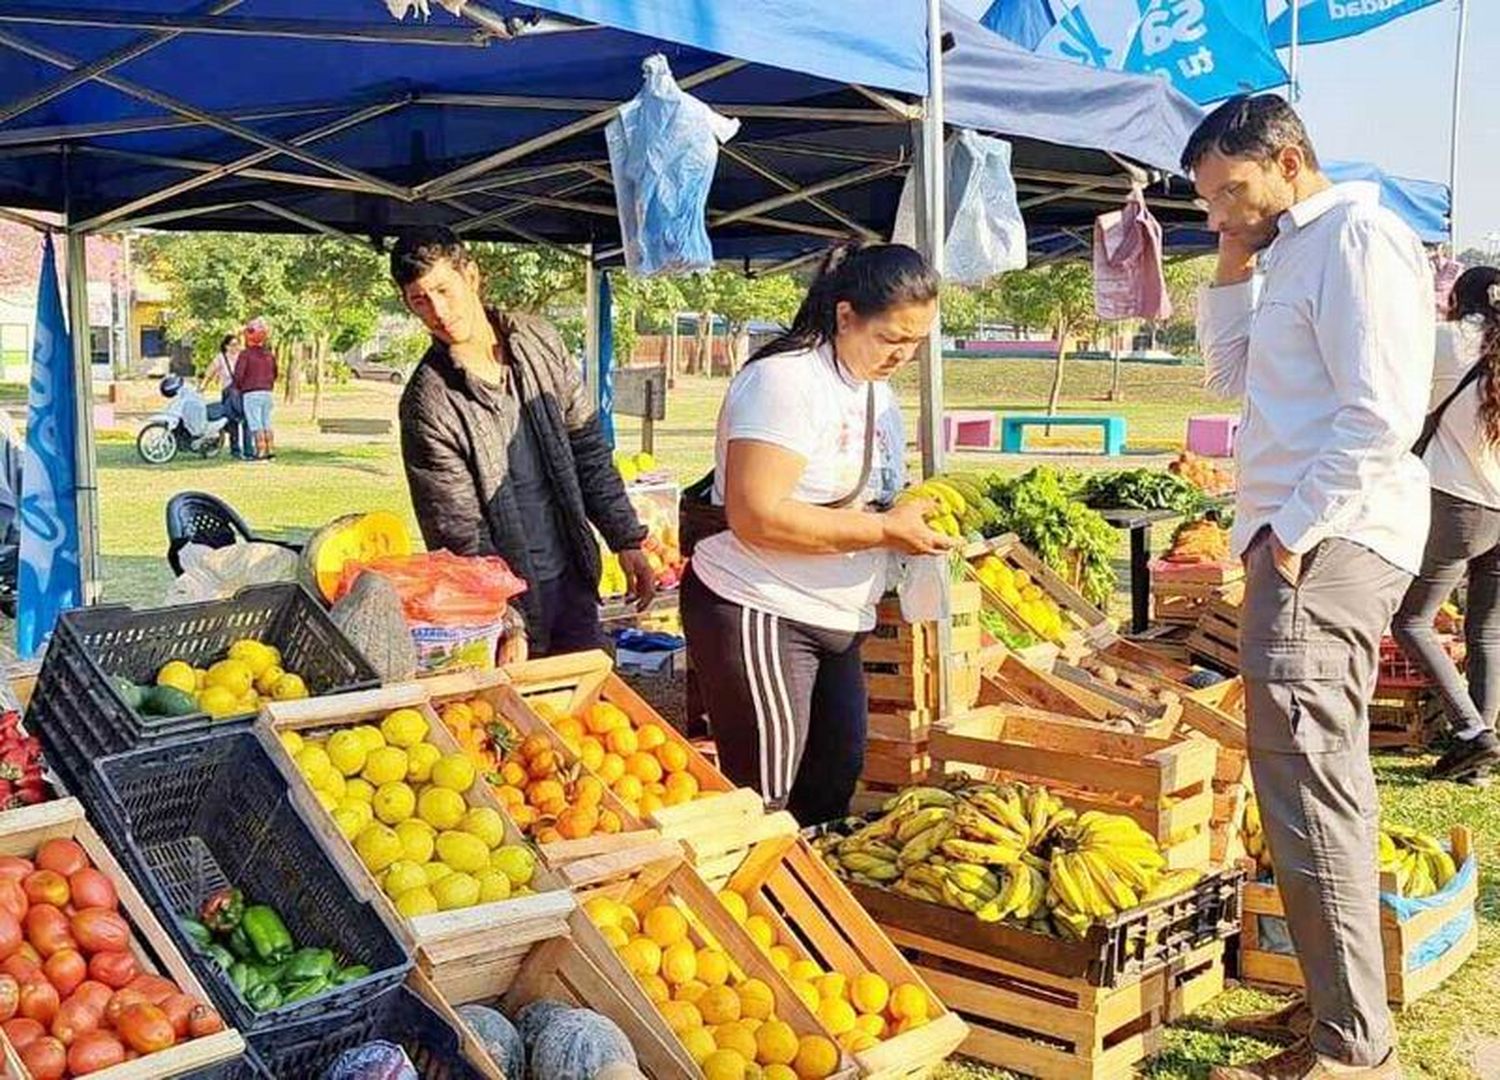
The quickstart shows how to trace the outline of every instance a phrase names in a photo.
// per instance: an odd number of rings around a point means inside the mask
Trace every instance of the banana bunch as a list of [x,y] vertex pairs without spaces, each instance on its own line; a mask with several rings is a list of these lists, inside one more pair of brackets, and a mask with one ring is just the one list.
[[969,512],[968,500],[950,483],[940,478],[931,478],[900,493],[895,501],[898,505],[914,498],[928,498],[936,504],[936,509],[926,517],[926,522],[935,531],[957,538],[966,535],[959,524]]
[[1260,871],[1266,874],[1274,873],[1268,837],[1264,831],[1262,819],[1256,799],[1252,794],[1248,799],[1241,831],[1244,845],[1249,856],[1255,860]]
[[1398,825],[1383,825],[1379,835],[1379,865],[1381,871],[1393,873],[1396,877],[1399,895],[1410,898],[1422,898],[1440,891],[1457,874],[1457,868],[1451,855],[1439,841],[1414,829]]
[[1089,811],[1061,830],[1053,846],[1049,866],[1051,916],[1062,934],[1082,938],[1092,921],[1103,920],[1144,903],[1169,897],[1194,886],[1201,878],[1200,871],[1163,872],[1166,861],[1153,838],[1128,816]]

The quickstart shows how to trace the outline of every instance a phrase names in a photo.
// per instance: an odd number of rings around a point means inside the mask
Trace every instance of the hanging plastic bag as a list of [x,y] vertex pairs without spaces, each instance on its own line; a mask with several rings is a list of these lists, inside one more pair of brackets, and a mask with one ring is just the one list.
[[1173,307],[1166,287],[1163,270],[1162,227],[1149,211],[1142,190],[1135,188],[1122,209],[1099,215],[1094,223],[1093,258],[1096,314],[1100,319],[1113,320],[1133,318],[1161,320],[1172,317]]
[[945,620],[951,616],[950,595],[947,585],[950,577],[948,554],[916,555],[907,557],[897,591],[903,619],[909,623]]
[[677,85],[664,56],[655,53],[644,61],[645,86],[605,129],[614,183],[627,268],[635,276],[685,274],[712,269],[714,259],[705,214],[720,145],[738,132],[740,122],[724,117]]
[[[948,144],[945,151],[945,280],[975,286],[998,274],[1027,266],[1027,238],[1011,168],[1012,148],[1010,142],[963,129]],[[898,207],[893,241],[914,246],[916,242],[916,171],[909,174]]]

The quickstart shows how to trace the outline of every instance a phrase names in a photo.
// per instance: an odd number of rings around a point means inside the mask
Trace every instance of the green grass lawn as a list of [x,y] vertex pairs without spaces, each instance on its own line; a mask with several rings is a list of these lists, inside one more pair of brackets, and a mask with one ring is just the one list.
[[[387,508],[413,521],[395,434],[377,438],[320,435],[306,402],[278,408],[279,457],[270,464],[184,460],[164,469],[144,465],[135,454],[132,433],[99,438],[99,480],[107,599],[143,605],[158,601],[171,578],[166,561],[165,503],[178,490],[200,490],[225,498],[258,530],[274,534],[307,531],[344,512]],[[1400,1019],[1401,1048],[1408,1075],[1446,1079],[1477,1076],[1471,1062],[1475,1044],[1500,1035],[1500,998],[1490,985],[1500,974],[1500,900],[1493,869],[1500,864],[1500,801],[1485,791],[1422,781],[1426,758],[1381,757],[1379,767],[1386,815],[1442,835],[1453,822],[1467,822],[1476,832],[1482,871],[1480,952],[1451,983]],[[1157,459],[1180,448],[1189,414],[1227,411],[1224,404],[1202,393],[1199,369],[1126,365],[1121,402],[1106,401],[1111,369],[1107,363],[1070,363],[1066,388],[1066,411],[1118,413],[1129,423],[1130,464]],[[683,377],[669,400],[669,418],[656,429],[657,456],[683,480],[695,479],[711,466],[714,423],[726,381]],[[1216,1002],[1206,1015],[1171,1030],[1167,1050],[1146,1072],[1155,1078],[1202,1078],[1212,1064],[1253,1059],[1267,1049],[1247,1040],[1227,1038],[1213,1030],[1213,1019],[1263,1007],[1271,1000],[1250,991],[1237,991]],[[947,406],[1033,412],[1045,401],[1052,365],[1043,361],[958,361],[946,365]],[[1044,445],[1066,451],[1066,456],[962,455],[949,467],[1012,471],[1049,459],[1069,467],[1106,467],[1116,463],[1089,453],[1087,438],[1073,434]],[[398,388],[360,383],[330,391],[324,415],[394,417]],[[1004,1073],[956,1062],[940,1072],[941,1080],[993,1080]],[[915,380],[906,372],[897,385],[915,438]],[[622,419],[618,442],[626,450],[638,448],[638,421]]]

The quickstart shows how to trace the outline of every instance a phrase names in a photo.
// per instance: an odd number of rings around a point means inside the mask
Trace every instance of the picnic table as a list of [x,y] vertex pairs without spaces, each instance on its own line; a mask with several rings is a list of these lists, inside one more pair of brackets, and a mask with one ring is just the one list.
[[1128,532],[1130,544],[1128,583],[1131,599],[1131,633],[1139,634],[1148,629],[1150,620],[1150,537],[1152,524],[1181,516],[1175,509],[1145,510],[1126,508],[1097,510],[1103,519],[1114,527]]

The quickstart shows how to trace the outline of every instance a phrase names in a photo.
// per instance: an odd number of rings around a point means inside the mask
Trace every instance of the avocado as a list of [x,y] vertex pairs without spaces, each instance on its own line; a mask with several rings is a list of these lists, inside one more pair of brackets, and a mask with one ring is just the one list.
[[121,676],[117,676],[112,679],[114,687],[130,709],[134,711],[140,711],[143,705],[146,690],[130,680]]
[[186,716],[200,711],[194,697],[173,687],[165,686],[155,686],[145,692],[141,709],[149,715],[172,717]]

